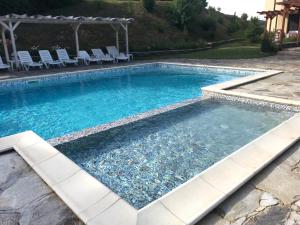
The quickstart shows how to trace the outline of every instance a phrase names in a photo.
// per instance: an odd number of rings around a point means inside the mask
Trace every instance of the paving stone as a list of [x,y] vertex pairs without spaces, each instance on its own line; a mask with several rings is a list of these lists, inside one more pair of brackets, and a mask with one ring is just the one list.
[[251,213],[256,210],[259,206],[259,202],[261,195],[261,191],[257,190],[252,187],[254,186],[246,185],[240,189],[237,193],[232,196],[219,206],[218,207],[219,210],[224,214],[224,218],[230,221],[233,221],[239,218],[246,216],[246,215]]
[[18,179],[13,185],[4,190],[0,196],[0,208],[9,209],[18,209],[23,207],[30,203],[34,200],[41,198],[43,196],[48,194],[52,192],[46,184],[32,171],[31,173],[23,174],[23,176]]
[[246,217],[241,217],[243,218],[240,218],[232,223],[230,224],[233,225],[244,225],[242,224],[246,221]]
[[224,219],[215,212],[211,212],[213,213],[208,214],[205,218],[198,222],[196,225],[230,225],[230,222]]
[[288,215],[290,210],[286,207],[275,206],[270,208],[265,212],[256,216],[257,217],[252,218],[243,225],[282,225],[285,221]]
[[272,197],[274,196],[269,193],[264,192],[261,197],[260,204],[260,206],[265,207],[274,206],[272,205],[277,205],[279,202],[276,198]]
[[291,212],[289,216],[284,225],[299,225],[300,223],[300,214],[299,214],[295,212]]
[[0,166],[0,192],[1,194],[1,190],[5,189],[15,183],[18,178],[23,174],[28,172],[30,169],[28,165],[20,158],[16,152],[9,152],[11,153],[6,153],[1,155]]
[[11,211],[0,211],[0,224],[3,225],[20,225],[19,223],[20,215],[21,217],[20,213]]
[[288,171],[282,168],[275,165],[269,167],[257,176],[252,182],[256,187],[269,193],[272,193],[274,196],[285,204],[288,205],[292,204],[294,201],[294,197],[300,194],[300,179],[298,179],[293,175],[291,171]]
[[49,220],[53,224],[57,224],[61,225],[65,224],[72,225],[76,225],[83,224],[69,209],[65,204],[56,197],[54,193],[53,193],[43,198],[38,201],[33,202],[30,206],[26,207],[22,213],[20,220],[21,225],[49,225]]
[[298,202],[297,200],[294,204],[297,208],[298,206],[299,211],[300,209],[300,199]]
[[53,192],[25,162],[19,155],[14,152],[11,152],[7,154],[0,154],[0,225],[84,225],[72,212]]

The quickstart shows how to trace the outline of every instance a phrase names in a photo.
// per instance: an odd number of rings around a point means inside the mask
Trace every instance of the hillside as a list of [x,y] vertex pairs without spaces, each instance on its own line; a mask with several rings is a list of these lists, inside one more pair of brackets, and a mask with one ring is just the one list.
[[[149,13],[144,10],[139,2],[135,1],[119,1],[113,0],[109,1],[85,0],[68,7],[48,11],[42,14],[84,16],[121,17],[131,17],[136,20],[129,26],[129,33],[130,47],[131,51],[166,49],[175,49],[197,47],[201,47],[207,41],[222,40],[232,38],[235,34],[229,34],[228,29],[230,25],[230,16],[224,15],[217,11],[213,11],[216,20],[211,27],[208,17],[212,10],[206,10],[201,17],[201,23],[195,25],[195,31],[188,33],[180,32],[170,21],[170,13],[172,2],[168,1],[158,1],[154,13]],[[36,47],[41,48],[51,48],[57,45],[74,50],[74,36],[70,26],[62,25],[43,25],[23,24],[16,30],[18,49],[28,49]],[[114,33],[111,27],[107,25],[85,25],[80,28],[79,34],[80,36],[81,49],[89,49],[93,47],[100,47],[116,43]],[[124,46],[124,34],[120,32],[120,46]]]

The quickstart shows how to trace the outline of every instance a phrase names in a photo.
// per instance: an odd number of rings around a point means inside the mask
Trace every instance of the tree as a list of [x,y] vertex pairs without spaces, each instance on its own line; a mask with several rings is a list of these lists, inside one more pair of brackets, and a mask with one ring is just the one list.
[[188,26],[190,22],[194,20],[196,16],[200,14],[205,8],[207,5],[207,1],[205,0],[174,0],[174,3],[172,11],[174,24],[181,30],[183,31],[187,31]]
[[155,5],[155,0],[142,0],[143,6],[148,12],[153,12]]
[[261,25],[258,18],[256,17],[252,17],[250,20],[248,27],[246,31],[246,36],[250,41],[254,43],[259,41],[261,37],[261,33],[262,34],[264,29]]
[[68,6],[74,4],[75,4],[81,0],[28,0],[0,0],[0,15],[2,14],[17,13],[21,14],[22,13],[32,14],[43,13],[53,9],[55,9]]
[[241,16],[241,18],[243,22],[247,22],[248,18],[248,15],[245,13],[244,12]]
[[239,25],[238,16],[237,18],[236,14],[235,12],[233,16],[231,16],[229,25],[227,29],[228,33],[233,33],[237,32],[240,28],[240,23]]

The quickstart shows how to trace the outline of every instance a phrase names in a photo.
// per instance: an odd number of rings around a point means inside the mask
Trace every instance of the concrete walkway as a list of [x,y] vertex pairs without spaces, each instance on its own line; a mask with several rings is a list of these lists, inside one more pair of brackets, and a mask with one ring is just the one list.
[[[198,223],[197,225],[300,225],[300,143],[298,143],[289,150],[263,171]],[[82,224],[76,217],[47,186],[26,164],[16,153],[12,152],[6,154],[0,155],[0,224],[17,225],[17,224],[40,225],[65,225],[70,224],[78,225]],[[273,69],[285,71],[284,73],[276,76],[237,88],[238,91],[258,94],[300,100],[299,90],[300,92],[300,50],[296,49],[281,52],[276,56],[261,59],[241,60],[167,60],[175,62],[184,62],[217,65]],[[3,73],[0,76],[4,79],[30,75],[27,73],[10,74]]]

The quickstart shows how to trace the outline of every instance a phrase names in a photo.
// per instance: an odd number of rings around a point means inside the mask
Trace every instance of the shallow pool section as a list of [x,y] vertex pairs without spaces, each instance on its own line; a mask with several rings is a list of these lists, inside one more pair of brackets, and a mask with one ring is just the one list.
[[28,80],[0,82],[0,137],[6,136],[27,130],[31,130],[46,139],[58,137],[87,128],[103,124],[186,100],[192,98],[202,96],[200,88],[206,86],[253,74],[253,71],[223,69],[161,64],[147,64],[142,65],[83,72],[61,74]]
[[235,151],[285,120],[291,117],[292,113],[273,110],[269,108],[235,104],[229,102],[223,103],[212,100],[208,100],[181,108],[127,125],[119,127],[57,146],[59,150],[88,172],[110,188],[137,209],[141,208],[164,195]]

